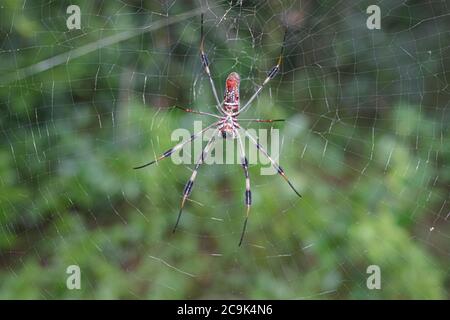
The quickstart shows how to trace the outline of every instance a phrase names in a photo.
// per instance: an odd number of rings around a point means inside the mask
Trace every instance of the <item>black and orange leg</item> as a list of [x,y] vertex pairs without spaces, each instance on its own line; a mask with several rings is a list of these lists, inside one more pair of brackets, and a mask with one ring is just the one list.
[[242,121],[257,122],[262,123],[266,123],[281,122],[286,120],[284,119],[240,119],[239,117],[238,121],[240,122]]
[[247,130],[243,129],[246,135],[249,139],[257,148],[260,151],[268,158],[272,165],[280,176],[282,176],[287,183],[288,183],[291,188],[297,195],[297,196],[302,197],[301,195],[296,189],[287,177],[285,172],[279,164],[274,160],[272,158],[264,148],[264,147],[259,144],[256,139],[249,134]]
[[213,79],[212,78],[210,70],[210,64],[206,52],[205,54],[204,45],[204,36],[203,23],[204,15],[202,12],[201,17],[201,33],[200,52],[200,56],[202,65],[205,71],[208,76],[216,103],[216,107],[221,114],[225,114],[218,96]]
[[276,65],[272,67],[270,71],[268,72],[266,77],[264,81],[258,88],[256,91],[245,104],[241,109],[233,114],[235,116],[240,114],[247,110],[253,101],[267,84],[271,80],[276,76],[280,69],[281,64],[285,45],[287,33],[287,29],[286,28],[284,35],[282,46],[280,52]]
[[188,108],[184,108],[179,106],[174,106],[174,108],[176,108],[188,113],[192,113],[197,114],[210,116],[221,119],[221,117],[215,114],[199,111]]
[[206,127],[200,131],[192,135],[189,139],[178,144],[171,148],[166,151],[156,159],[143,165],[132,168],[134,169],[140,169],[151,165],[157,162],[170,156],[176,151],[182,148],[183,146],[192,141],[209,129],[217,125],[219,123],[217,122],[214,123]]
[[173,232],[175,232],[180,220],[182,213],[186,200],[189,196],[191,194],[195,179],[196,179],[197,173],[199,168],[201,164],[203,164],[207,156],[211,146],[215,140],[216,134],[217,134],[217,130],[216,130],[206,145],[197,161],[193,172],[190,178],[186,184],[184,188],[182,201],[181,202],[179,213],[175,224],[173,230]]
[[246,230],[250,211],[252,200],[250,181],[249,173],[248,168],[248,162],[247,158],[245,154],[245,150],[243,145],[242,140],[237,130],[235,130],[235,134],[237,137],[239,144],[240,156],[241,160],[241,164],[244,170],[245,178],[245,195],[246,215],[243,227],[240,238],[239,245],[240,246],[241,246]]

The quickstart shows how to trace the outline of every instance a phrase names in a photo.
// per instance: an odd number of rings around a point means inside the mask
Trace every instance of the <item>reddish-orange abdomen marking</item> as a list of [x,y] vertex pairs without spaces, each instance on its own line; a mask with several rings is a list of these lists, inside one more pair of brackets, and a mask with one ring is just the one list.
[[239,107],[239,94],[240,76],[235,72],[231,72],[228,76],[226,80],[226,88],[224,96],[224,107],[225,111],[231,112],[235,112],[238,111]]

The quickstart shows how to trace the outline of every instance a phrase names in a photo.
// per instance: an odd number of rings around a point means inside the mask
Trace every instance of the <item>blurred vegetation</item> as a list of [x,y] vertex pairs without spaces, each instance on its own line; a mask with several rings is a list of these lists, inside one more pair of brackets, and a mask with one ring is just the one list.
[[[366,8],[372,1],[247,1],[235,3],[207,1],[205,25],[207,47],[217,87],[221,90],[227,73],[235,70],[242,75],[241,96],[245,102],[276,60],[283,37],[283,23],[289,28],[282,68],[245,117],[286,118],[286,123],[276,125],[285,139],[279,161],[304,197],[300,201],[279,176],[260,176],[259,165],[250,167],[254,203],[243,247],[237,247],[244,216],[244,179],[240,166],[202,166],[177,233],[171,234],[183,188],[192,166],[174,165],[169,159],[139,172],[130,168],[145,162],[175,143],[170,138],[174,128],[191,128],[196,116],[169,108],[175,104],[213,112],[213,98],[197,54],[200,31],[197,2],[183,1],[21,1],[5,0],[0,9],[0,215],[0,298],[54,299],[59,298],[182,298],[449,299],[449,224],[450,138],[449,134],[450,20],[446,1],[391,1],[382,3],[382,30],[366,29]],[[66,9],[69,4],[79,4],[82,14],[81,30],[66,30]],[[82,290],[66,289],[66,267],[72,264],[81,266]],[[382,273],[382,290],[367,290],[368,265],[379,265]],[[159,27],[101,47],[102,39],[160,23]],[[77,49],[93,43],[95,50],[71,59]],[[49,67],[61,53],[64,61]],[[169,19],[182,14],[178,22]],[[257,129],[269,126],[249,124]]]

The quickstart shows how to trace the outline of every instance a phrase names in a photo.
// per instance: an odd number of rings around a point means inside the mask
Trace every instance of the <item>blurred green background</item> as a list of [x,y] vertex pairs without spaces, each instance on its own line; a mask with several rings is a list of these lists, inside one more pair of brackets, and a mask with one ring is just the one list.
[[[450,87],[450,8],[447,1],[241,1],[29,1],[1,0],[0,17],[0,299],[115,298],[164,299],[187,298],[360,299],[449,299],[449,287]],[[151,160],[174,144],[170,135],[177,127],[192,130],[192,123],[201,117],[170,108],[176,104],[214,113],[213,96],[199,60],[200,10],[205,10],[206,47],[217,88],[222,92],[227,74],[234,70],[241,74],[241,99],[248,99],[276,60],[283,39],[284,25],[289,28],[281,71],[253,104],[245,117],[284,118],[288,121],[272,126],[281,130],[283,141],[280,163],[304,197],[299,200],[279,176],[261,176],[258,164],[251,166],[253,205],[244,245],[237,247],[244,216],[244,178],[240,165],[218,165],[202,167],[176,234],[172,234],[184,184],[190,176],[192,165],[174,165],[169,159],[137,172],[130,168]],[[66,267],[75,264],[81,268],[81,290],[66,289]],[[81,30],[67,30],[67,5],[76,3],[81,9]],[[373,3],[381,7],[381,30],[368,30],[366,8]],[[366,285],[368,265],[378,265],[381,270],[381,290],[369,290]],[[267,125],[250,123],[250,128],[271,128]]]

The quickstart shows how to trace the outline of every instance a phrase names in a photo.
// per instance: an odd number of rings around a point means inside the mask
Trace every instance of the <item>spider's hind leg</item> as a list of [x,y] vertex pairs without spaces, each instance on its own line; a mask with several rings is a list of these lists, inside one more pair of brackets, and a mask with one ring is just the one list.
[[184,187],[183,196],[178,216],[175,224],[173,230],[173,232],[175,232],[178,226],[186,200],[191,193],[192,191],[194,182],[197,175],[198,170],[201,164],[203,164],[207,156],[211,146],[215,140],[217,132],[217,129],[213,134],[212,136],[203,150],[199,158],[196,163],[194,170],[190,178]]
[[301,195],[296,189],[287,177],[285,172],[279,164],[274,160],[272,158],[264,148],[264,147],[259,144],[253,136],[249,134],[247,130],[244,129],[246,135],[249,139],[257,148],[260,151],[268,158],[272,165],[280,176],[282,176],[291,188],[296,194],[299,198],[303,197]]
[[252,200],[250,184],[250,179],[248,169],[248,161],[245,152],[241,137],[240,136],[238,131],[234,130],[236,138],[238,139],[239,151],[240,149],[241,163],[244,170],[245,178],[245,204],[247,209],[246,211],[246,215],[239,243],[239,246],[241,246],[247,226],[251,205]]

